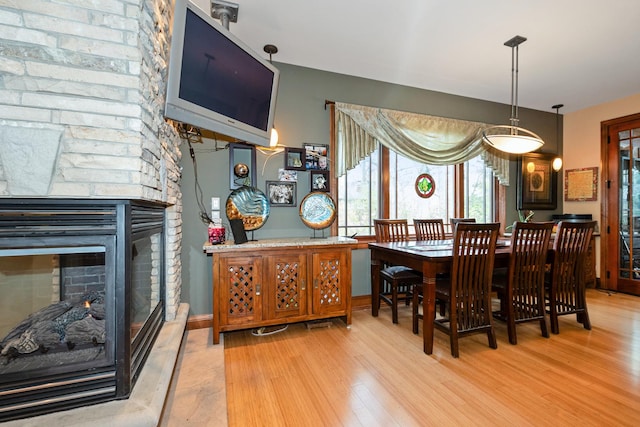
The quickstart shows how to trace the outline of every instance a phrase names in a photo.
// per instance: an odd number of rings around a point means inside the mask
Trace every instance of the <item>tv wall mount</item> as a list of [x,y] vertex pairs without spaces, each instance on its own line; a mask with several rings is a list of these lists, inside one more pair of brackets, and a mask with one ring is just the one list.
[[229,28],[229,22],[237,22],[239,8],[238,4],[221,0],[211,0],[211,16],[216,19],[220,20],[222,25],[228,30]]

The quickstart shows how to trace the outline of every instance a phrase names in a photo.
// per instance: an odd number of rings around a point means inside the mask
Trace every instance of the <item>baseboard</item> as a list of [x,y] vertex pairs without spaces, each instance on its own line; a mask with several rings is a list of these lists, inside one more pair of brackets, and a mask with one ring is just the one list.
[[190,330],[208,328],[212,327],[213,315],[211,314],[201,315],[191,316],[188,318],[186,330]]
[[362,309],[366,308],[371,307],[371,295],[361,295],[359,296],[352,296],[352,309]]

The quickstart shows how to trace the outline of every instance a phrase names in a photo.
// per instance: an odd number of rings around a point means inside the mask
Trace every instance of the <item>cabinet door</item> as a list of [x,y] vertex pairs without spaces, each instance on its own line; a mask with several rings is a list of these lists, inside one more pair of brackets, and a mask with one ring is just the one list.
[[250,323],[262,320],[262,257],[221,257],[220,262],[220,281],[214,285],[220,286],[219,294],[220,318],[220,325],[238,325]]
[[306,255],[299,251],[294,252],[290,251],[264,257],[265,267],[265,284],[269,284],[264,288],[265,314],[266,319],[274,319],[305,315],[307,311],[306,268]]
[[348,258],[345,251],[335,250],[328,251],[319,251],[312,254],[313,306],[313,314],[327,314],[337,312],[345,312],[347,308],[347,299],[350,292],[350,269],[348,263]]

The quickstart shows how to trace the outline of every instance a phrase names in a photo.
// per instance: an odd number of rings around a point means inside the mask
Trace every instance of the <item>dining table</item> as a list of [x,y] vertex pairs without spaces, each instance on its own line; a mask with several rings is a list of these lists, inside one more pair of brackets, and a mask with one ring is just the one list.
[[[371,260],[371,278],[372,316],[378,317],[380,286],[380,270],[388,265],[402,265],[418,271],[422,273],[423,297],[423,340],[424,352],[428,355],[432,354],[433,348],[435,310],[436,278],[438,274],[448,272],[451,268],[453,257],[453,239],[443,240],[415,241],[383,242],[372,242],[368,244]],[[500,237],[496,245],[494,267],[507,267],[510,253],[510,240]]]

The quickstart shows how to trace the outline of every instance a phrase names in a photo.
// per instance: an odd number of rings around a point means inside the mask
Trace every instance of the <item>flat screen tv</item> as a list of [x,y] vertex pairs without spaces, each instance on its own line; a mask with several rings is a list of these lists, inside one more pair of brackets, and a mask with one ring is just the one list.
[[279,76],[279,71],[268,61],[257,54],[213,18],[188,0],[176,0],[174,18],[165,111],[164,117],[251,143],[268,146],[274,115]]

